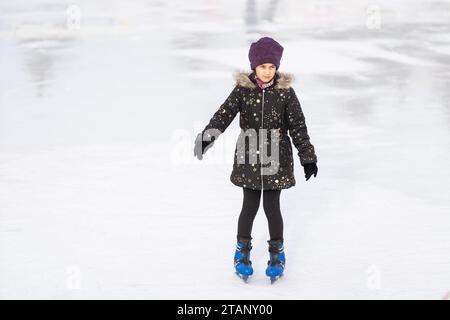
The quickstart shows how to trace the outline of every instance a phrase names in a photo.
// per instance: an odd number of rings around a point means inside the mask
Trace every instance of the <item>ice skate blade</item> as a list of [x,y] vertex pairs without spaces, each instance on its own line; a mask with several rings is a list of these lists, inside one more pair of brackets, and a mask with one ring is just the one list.
[[283,277],[283,274],[279,275],[281,276],[270,277],[270,280],[272,285],[278,280],[282,277]]
[[249,276],[247,275],[243,275],[237,272],[235,272],[236,275],[246,283],[248,283],[249,279]]

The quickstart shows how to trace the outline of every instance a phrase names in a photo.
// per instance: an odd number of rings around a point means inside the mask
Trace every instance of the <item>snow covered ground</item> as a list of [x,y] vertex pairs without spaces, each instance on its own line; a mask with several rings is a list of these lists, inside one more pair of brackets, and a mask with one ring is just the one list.
[[[0,0],[0,298],[59,299],[99,298],[176,299],[418,299],[450,299],[450,1],[304,1],[287,0],[259,1],[112,1]],[[253,230],[255,275],[249,284],[243,284],[233,273],[232,259],[238,218],[242,203],[242,191],[229,181],[238,126],[237,118],[201,162],[193,158],[194,135],[204,126],[233,88],[232,71],[249,68],[247,53],[250,43],[265,35],[278,39],[285,49],[280,70],[295,73],[297,91],[318,156],[319,175],[306,183],[298,159],[294,166],[298,185],[281,193],[287,261],[286,276],[272,287],[264,274],[267,258],[268,225],[261,206]]]

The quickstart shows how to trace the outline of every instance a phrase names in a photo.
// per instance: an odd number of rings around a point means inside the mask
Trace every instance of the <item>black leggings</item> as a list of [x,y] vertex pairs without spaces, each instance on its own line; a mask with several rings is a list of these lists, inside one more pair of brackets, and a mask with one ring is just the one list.
[[237,237],[251,238],[251,234],[253,223],[260,205],[261,192],[263,194],[263,207],[268,221],[270,237],[271,240],[283,240],[283,222],[280,207],[280,196],[281,190],[264,190],[263,192],[260,190],[254,190],[247,188],[243,188],[243,204],[238,223],[238,232]]

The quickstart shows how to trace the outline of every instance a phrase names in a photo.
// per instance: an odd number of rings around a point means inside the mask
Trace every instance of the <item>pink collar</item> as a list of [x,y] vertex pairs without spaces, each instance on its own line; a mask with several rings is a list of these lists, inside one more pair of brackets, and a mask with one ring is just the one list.
[[270,86],[274,83],[275,76],[268,82],[266,83],[264,82],[256,76],[255,77],[256,81],[258,85],[261,89],[265,89]]

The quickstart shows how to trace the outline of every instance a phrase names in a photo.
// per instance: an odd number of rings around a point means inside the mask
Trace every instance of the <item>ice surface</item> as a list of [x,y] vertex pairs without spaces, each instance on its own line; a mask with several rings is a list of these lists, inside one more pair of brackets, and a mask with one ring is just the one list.
[[[59,299],[97,298],[180,299],[310,299],[314,298],[399,299],[443,299],[450,290],[450,1],[386,1],[369,2],[361,1],[137,1],[0,1],[0,298]],[[255,277],[246,285],[234,275],[232,262],[237,222],[242,203],[242,191],[229,181],[238,126],[237,118],[201,162],[193,158],[193,140],[232,89],[232,71],[250,69],[246,54],[250,43],[262,36],[271,36],[279,40],[285,49],[280,71],[292,72],[296,78],[294,86],[303,107],[311,139],[317,150],[319,174],[305,183],[299,160],[295,161],[296,186],[281,193],[287,263],[286,276],[273,286],[265,277],[268,231],[262,205],[253,227]]]

